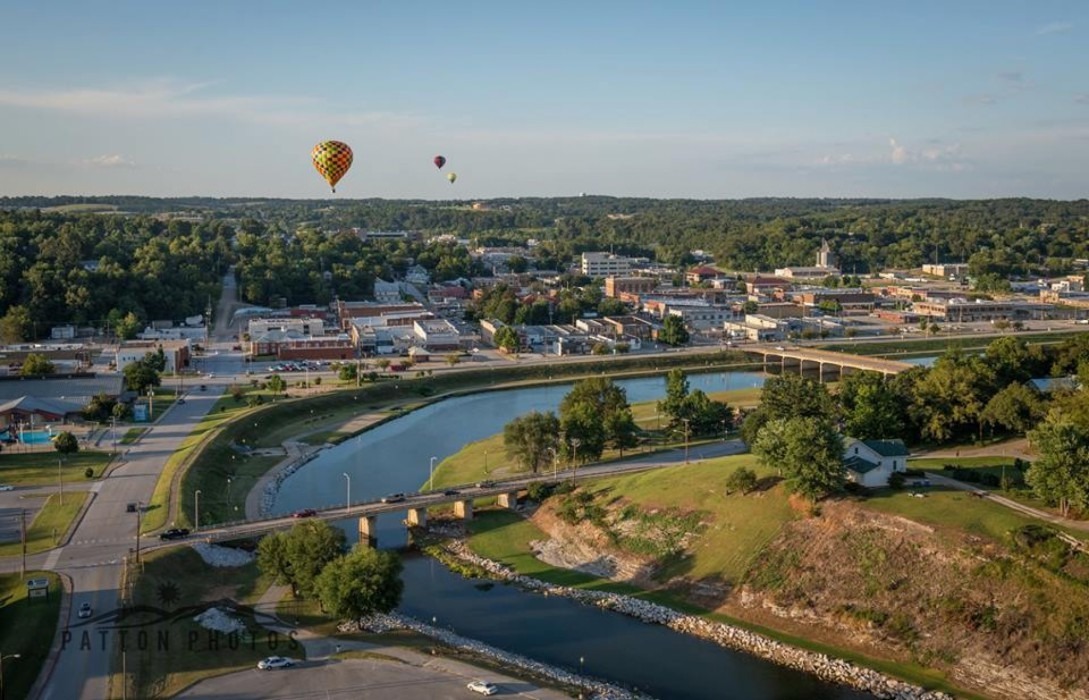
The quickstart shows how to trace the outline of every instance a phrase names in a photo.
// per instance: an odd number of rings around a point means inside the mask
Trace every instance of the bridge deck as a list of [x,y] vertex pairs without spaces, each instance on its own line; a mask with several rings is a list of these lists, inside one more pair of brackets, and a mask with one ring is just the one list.
[[784,348],[743,348],[744,353],[766,357],[788,358],[800,362],[807,362],[838,365],[842,367],[879,372],[886,374],[896,374],[915,367],[915,365],[901,361],[857,355],[813,348],[785,347]]

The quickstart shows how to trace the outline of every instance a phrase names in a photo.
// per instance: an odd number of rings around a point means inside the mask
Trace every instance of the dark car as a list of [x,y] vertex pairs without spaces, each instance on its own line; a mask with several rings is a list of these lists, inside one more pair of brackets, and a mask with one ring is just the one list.
[[138,504],[134,502],[131,502],[126,505],[126,512],[133,513],[137,512],[138,508]]
[[185,538],[190,534],[190,530],[186,528],[172,528],[166,530],[160,534],[160,540],[172,540]]
[[405,500],[405,495],[402,493],[394,493],[381,498],[382,503],[395,503],[400,502]]
[[317,512],[315,509],[310,508],[306,508],[294,512],[292,515],[293,518],[307,518],[316,516]]
[[443,490],[442,494],[445,496],[457,495],[461,492],[457,489],[450,488]]
[[475,483],[477,488],[488,488],[494,486],[496,482],[489,480],[486,480]]

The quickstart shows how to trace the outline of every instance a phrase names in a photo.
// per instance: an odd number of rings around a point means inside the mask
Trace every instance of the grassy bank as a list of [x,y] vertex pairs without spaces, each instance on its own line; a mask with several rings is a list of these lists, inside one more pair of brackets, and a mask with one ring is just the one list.
[[56,486],[61,480],[66,484],[85,482],[90,480],[84,475],[89,467],[93,473],[92,479],[101,476],[112,456],[105,452],[82,450],[73,454],[62,455],[56,452],[17,454],[6,452],[0,454],[0,483],[18,486]]
[[[897,356],[916,356],[937,355],[954,348],[969,351],[983,351],[992,342],[1004,336],[985,334],[969,336],[962,335],[945,337],[940,334],[930,338],[910,339],[892,338],[888,340],[875,341],[831,343],[815,346],[821,349],[858,355],[885,356],[895,360]],[[1071,330],[1044,332],[1016,332],[1016,335],[1030,344],[1054,344],[1085,333],[1085,330]]]
[[[51,494],[27,528],[27,554],[33,554],[53,548],[66,533],[88,497],[87,491],[65,492],[62,505],[59,494]],[[22,555],[21,542],[16,541],[0,545],[0,556],[13,556]]]
[[[162,617],[148,611],[127,622],[140,627],[154,643],[143,651],[129,649],[125,663],[128,673],[128,698],[170,698],[185,687],[201,679],[254,667],[260,659],[274,653],[302,658],[301,645],[289,649],[281,638],[272,648],[273,639],[256,622],[245,606],[255,603],[267,586],[267,581],[261,578],[254,563],[241,567],[215,568],[206,564],[194,550],[184,546],[145,554],[143,572],[135,575],[132,604],[163,611]],[[233,637],[206,629],[192,619],[211,602],[232,601],[239,606],[231,614],[244,623],[246,631]],[[122,697],[120,673],[111,677],[111,697]],[[121,669],[120,650],[115,650],[114,669]],[[229,603],[221,602],[218,607],[234,607]],[[167,649],[157,648],[165,642]]]
[[[4,689],[7,698],[25,698],[40,672],[47,657],[57,625],[63,593],[59,577],[51,572],[29,571],[25,579],[46,579],[50,581],[48,598],[29,599],[24,578],[16,574],[0,574],[0,652],[5,657],[3,663],[3,677]],[[19,658],[8,658],[17,654]]]

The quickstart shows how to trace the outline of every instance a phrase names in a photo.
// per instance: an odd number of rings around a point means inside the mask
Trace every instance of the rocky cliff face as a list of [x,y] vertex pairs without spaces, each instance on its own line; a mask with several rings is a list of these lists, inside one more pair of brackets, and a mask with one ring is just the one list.
[[778,537],[760,552],[742,581],[653,581],[654,560],[627,554],[610,543],[617,541],[586,521],[567,525],[546,506],[532,517],[551,539],[536,546],[547,562],[651,586],[669,586],[701,604],[744,619],[880,657],[911,661],[943,670],[957,683],[993,698],[1089,700],[1089,598],[1083,560],[1056,557],[1055,550],[1033,550],[1011,543],[996,543],[958,531],[939,531],[904,518],[873,512],[854,502],[824,503],[819,517],[806,517],[787,523]]

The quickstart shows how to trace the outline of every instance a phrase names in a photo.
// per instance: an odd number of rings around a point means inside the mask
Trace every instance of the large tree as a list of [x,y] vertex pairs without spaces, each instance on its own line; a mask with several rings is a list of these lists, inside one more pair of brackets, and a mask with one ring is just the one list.
[[[577,381],[561,402],[559,409],[560,429],[566,437],[561,448],[577,461],[584,461],[600,457],[606,445],[610,442],[628,444],[635,430],[630,407],[628,403],[626,391],[607,378],[596,377]],[[578,447],[573,446],[573,441],[578,441]]]
[[550,450],[558,450],[560,422],[554,413],[533,411],[517,418],[506,424],[503,431],[504,445],[508,454],[514,457],[519,464],[535,474],[552,463],[552,455]]
[[400,601],[404,586],[401,576],[403,565],[399,556],[393,552],[358,545],[353,551],[326,564],[315,581],[314,588],[322,607],[327,613],[352,620],[375,612],[387,613],[396,608]]
[[663,324],[658,336],[658,340],[664,344],[675,347],[689,343],[690,336],[682,317],[674,315],[669,315],[663,320]]
[[765,466],[780,469],[791,480],[794,490],[812,500],[818,500],[842,489],[846,477],[843,465],[843,438],[829,421],[813,417],[797,417],[788,419],[775,419],[766,424],[760,432],[752,449]]
[[1083,508],[1089,507],[1089,431],[1063,418],[1060,414],[1054,413],[1038,428],[1030,432],[1029,437],[1040,456],[1032,463],[1025,476],[1026,480],[1036,495],[1048,503],[1058,506],[1061,514],[1066,518],[1072,506]]
[[29,353],[23,363],[20,373],[23,376],[47,375],[55,373],[55,367],[53,363],[47,359],[44,355],[36,353]]
[[989,400],[982,413],[982,419],[985,424],[1005,430],[1018,435],[1023,435],[1043,418],[1046,411],[1045,404],[1036,390],[1021,382],[1015,382],[1009,384]]
[[321,520],[311,519],[297,524],[288,532],[265,536],[258,548],[258,567],[265,573],[274,577],[278,583],[291,585],[294,596],[308,598],[315,596],[315,580],[326,565],[343,554],[345,545],[345,537],[342,531]]
[[844,421],[844,430],[846,434],[861,440],[901,438],[905,437],[905,417],[902,403],[884,378],[879,374],[871,371],[847,375],[840,384],[837,395]]

